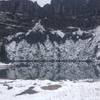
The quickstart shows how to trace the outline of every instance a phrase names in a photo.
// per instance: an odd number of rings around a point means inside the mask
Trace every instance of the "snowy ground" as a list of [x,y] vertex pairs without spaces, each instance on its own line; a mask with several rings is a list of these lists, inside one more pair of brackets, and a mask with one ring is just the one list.
[[53,82],[48,80],[40,81],[42,80],[2,80],[1,78],[0,83],[0,100],[100,100],[100,81],[94,81],[96,82],[88,81],[80,81],[76,82],[66,81]]

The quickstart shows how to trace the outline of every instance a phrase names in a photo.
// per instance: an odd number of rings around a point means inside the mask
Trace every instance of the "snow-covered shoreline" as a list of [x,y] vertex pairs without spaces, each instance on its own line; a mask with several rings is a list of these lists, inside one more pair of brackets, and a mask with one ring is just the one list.
[[[66,80],[67,81],[57,81],[55,82],[47,80],[6,80],[0,79],[0,100],[100,100],[100,81],[91,82],[93,81],[90,80],[83,81],[85,80],[83,80],[74,82]],[[49,86],[46,90],[41,87],[47,87]],[[58,86],[61,86],[57,88],[54,88]],[[53,85],[54,89],[52,87]],[[51,86],[51,89],[50,87]]]

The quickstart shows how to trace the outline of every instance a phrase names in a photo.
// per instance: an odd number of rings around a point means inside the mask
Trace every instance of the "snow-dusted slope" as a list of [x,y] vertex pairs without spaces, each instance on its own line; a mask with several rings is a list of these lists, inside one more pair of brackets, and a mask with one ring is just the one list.
[[0,80],[0,100],[100,100],[100,81],[94,82],[92,82],[91,79],[89,83],[88,81],[90,80],[83,82],[85,81],[79,81],[75,82],[69,81],[62,81],[54,82],[47,80],[42,81],[38,80],[14,80],[16,81],[12,80]]

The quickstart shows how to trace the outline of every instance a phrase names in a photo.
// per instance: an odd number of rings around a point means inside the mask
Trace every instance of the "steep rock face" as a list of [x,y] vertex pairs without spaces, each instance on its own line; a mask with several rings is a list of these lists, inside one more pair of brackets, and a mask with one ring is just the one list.
[[37,12],[38,14],[38,11],[41,7],[35,2],[33,3],[32,1],[28,0],[10,0],[6,1],[0,1],[0,11],[9,12],[13,13],[13,14],[17,13],[21,13],[25,16],[34,16]]
[[[62,30],[56,30],[51,29],[47,31],[41,24],[39,21],[38,23],[36,23],[34,27],[27,32],[25,33],[18,33],[12,36],[12,38],[8,36],[7,38],[8,42],[6,45],[6,50],[8,54],[8,58],[13,62],[13,64],[17,67],[10,69],[8,76],[11,78],[18,78],[33,79],[38,78],[55,80],[62,79],[79,79],[92,78],[98,78],[100,73],[95,62],[96,56],[99,51],[98,52],[99,49],[98,48],[96,52],[95,49],[98,44],[99,40],[99,34],[97,33],[99,29],[99,28],[93,30],[87,31],[83,31],[79,29],[67,28],[73,32],[70,32]],[[72,31],[72,29],[75,30],[77,31]]]
[[0,11],[6,12],[10,12],[10,14],[13,14],[9,16],[15,16],[12,19],[20,17],[21,18],[28,18],[32,20],[33,19],[37,20],[42,19],[42,23],[46,26],[58,28],[65,28],[67,26],[75,26],[80,27],[84,29],[85,28],[93,28],[99,24],[100,17],[100,6],[99,8],[100,2],[96,0],[51,0],[51,4],[47,4],[43,7],[41,7],[36,3],[38,2],[33,2],[30,0],[8,0],[6,1],[4,0],[0,1],[0,2]]

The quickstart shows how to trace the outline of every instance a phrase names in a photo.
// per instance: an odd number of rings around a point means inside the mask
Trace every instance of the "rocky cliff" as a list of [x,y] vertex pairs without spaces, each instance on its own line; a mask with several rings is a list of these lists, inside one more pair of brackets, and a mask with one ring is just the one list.
[[[100,35],[99,30],[100,32],[99,21],[99,7],[97,2],[93,0],[51,0],[51,4],[47,4],[43,7],[41,7],[35,2],[33,2],[29,0],[9,0],[7,1],[4,0],[0,1],[0,33],[1,35],[0,40],[2,39],[4,49],[7,54],[5,55],[1,53],[1,54],[4,59],[4,55],[5,56],[6,61],[13,63],[15,67],[8,70],[8,77],[13,79],[17,78],[34,79],[36,78],[47,79],[55,80],[60,79],[78,79],[95,78],[99,78],[100,76],[99,60],[100,56],[99,49],[100,51],[100,43],[99,45],[100,38],[99,40]],[[1,46],[1,51],[3,50],[4,51]]]
[[[50,79],[56,80],[59,79],[80,79],[91,78],[95,78],[99,77],[99,72],[100,74],[99,67],[99,66],[96,60],[100,59],[99,58],[99,36],[100,38],[99,31],[99,27],[95,29],[86,31],[82,31],[80,28],[76,28],[68,27],[69,31],[59,30],[51,30],[51,29],[47,31],[40,23],[39,21],[38,23],[36,23],[34,27],[26,32],[27,33],[22,32],[14,34],[16,35],[11,35],[7,37],[8,42],[5,44],[7,54],[9,59],[16,67],[11,69],[10,74],[9,72],[9,77],[14,78],[23,78],[28,79],[32,78],[33,79],[37,78]],[[73,29],[74,31],[71,30]]]
[[35,20],[37,20],[41,19],[43,24],[48,27],[59,28],[65,28],[67,26],[71,26],[80,27],[84,29],[93,28],[99,24],[100,17],[100,6],[99,8],[100,2],[97,0],[64,0],[51,0],[51,3],[44,6],[43,7],[39,6],[37,2],[32,2],[32,0],[1,0],[0,3],[0,11],[2,12],[6,12],[9,18],[13,19],[11,20],[16,20],[17,18],[18,22],[21,21],[23,21],[20,24],[25,21],[30,21],[34,19]]

